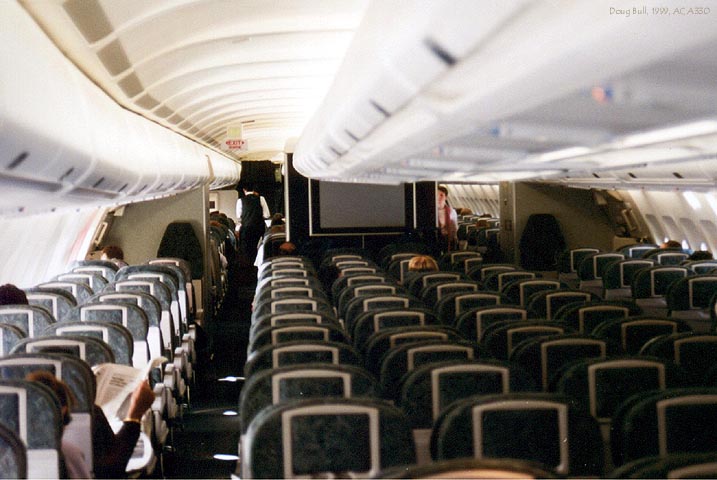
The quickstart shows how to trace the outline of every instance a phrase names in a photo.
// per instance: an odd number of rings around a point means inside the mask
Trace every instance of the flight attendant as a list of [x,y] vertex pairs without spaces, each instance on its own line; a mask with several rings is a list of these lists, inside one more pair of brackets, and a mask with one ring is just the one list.
[[243,189],[244,195],[237,202],[237,215],[240,225],[240,248],[242,253],[246,256],[248,261],[253,264],[257,254],[259,242],[263,235],[266,229],[265,219],[270,218],[270,213],[266,201],[252,188],[248,190],[245,186]]

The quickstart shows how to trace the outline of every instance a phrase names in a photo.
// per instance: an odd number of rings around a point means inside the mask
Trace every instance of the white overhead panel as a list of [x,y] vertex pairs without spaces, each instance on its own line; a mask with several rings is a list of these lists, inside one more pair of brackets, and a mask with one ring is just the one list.
[[349,45],[366,6],[366,0],[284,0],[271,2],[264,0],[20,0],[25,8],[75,64],[116,101],[130,110],[218,151],[224,143],[227,125],[245,123],[246,151],[224,153],[238,159],[270,159],[280,152],[287,138],[299,135],[327,91]]
[[[502,0],[428,0],[416,1],[384,0],[371,3],[329,94],[300,137],[294,155],[296,169],[309,177],[361,181],[395,181],[434,180],[475,182],[526,179],[560,181],[593,176],[593,172],[654,166],[661,172],[671,163],[701,162],[702,177],[686,176],[699,185],[717,176],[717,163],[704,163],[717,152],[716,138],[700,135],[701,141],[683,145],[685,139],[698,137],[687,125],[717,121],[717,72],[715,8],[687,9],[682,0],[652,1],[626,6],[592,0],[540,1]],[[652,139],[650,149],[629,142],[635,138]]]
[[[177,193],[209,183],[211,175],[206,156],[211,150],[121,107],[72,65],[17,2],[0,2],[0,55],[3,67],[0,72],[0,214],[5,215],[51,211],[67,208],[111,206]],[[238,167],[235,160],[219,154],[216,163],[231,164],[215,171],[226,171],[232,180]],[[220,184],[227,179],[214,179]]]

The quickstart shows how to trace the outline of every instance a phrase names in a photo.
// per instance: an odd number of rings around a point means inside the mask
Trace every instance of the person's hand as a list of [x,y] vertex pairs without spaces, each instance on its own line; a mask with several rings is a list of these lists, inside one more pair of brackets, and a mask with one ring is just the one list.
[[154,402],[155,396],[153,391],[149,385],[149,381],[145,380],[136,387],[131,396],[127,416],[133,419],[141,419],[144,413],[152,404]]

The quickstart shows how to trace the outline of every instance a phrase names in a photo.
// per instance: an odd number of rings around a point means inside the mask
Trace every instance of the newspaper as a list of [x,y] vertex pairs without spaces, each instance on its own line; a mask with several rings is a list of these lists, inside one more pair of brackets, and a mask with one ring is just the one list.
[[105,363],[92,367],[96,378],[96,396],[95,403],[100,406],[110,422],[114,419],[120,419],[125,418],[129,405],[129,401],[131,394],[140,383],[145,380],[152,369],[167,361],[166,357],[158,357],[151,360],[146,366],[141,369],[126,365],[111,363]]

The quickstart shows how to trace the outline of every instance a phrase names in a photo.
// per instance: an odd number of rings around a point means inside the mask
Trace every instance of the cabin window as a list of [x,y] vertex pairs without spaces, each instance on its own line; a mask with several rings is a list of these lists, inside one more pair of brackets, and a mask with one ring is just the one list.
[[645,214],[645,220],[648,225],[650,231],[655,239],[661,238],[665,236],[662,228],[658,220],[655,215],[651,214]]
[[[700,225],[705,234],[706,239],[714,241],[714,239],[717,239],[717,227],[712,221],[708,220],[700,220]],[[705,248],[701,247],[702,250],[707,250],[714,251],[715,245],[706,244]]]
[[684,236],[680,228],[672,217],[667,215],[662,215],[661,219],[664,226],[664,232],[668,239],[678,239]]

